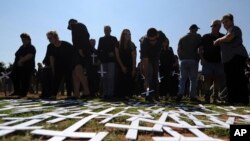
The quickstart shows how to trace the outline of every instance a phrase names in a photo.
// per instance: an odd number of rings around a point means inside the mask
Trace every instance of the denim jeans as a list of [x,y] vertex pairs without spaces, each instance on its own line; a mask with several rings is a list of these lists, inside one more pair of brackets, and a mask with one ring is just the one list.
[[115,79],[115,64],[114,62],[111,62],[107,63],[103,63],[103,66],[104,72],[107,72],[104,74],[102,86],[103,88],[103,96],[107,96],[110,97],[114,96]]
[[195,98],[196,96],[197,79],[198,71],[198,61],[196,60],[190,60],[192,59],[188,60],[188,59],[186,60],[181,60],[180,63],[180,75],[179,92],[179,96],[183,96],[185,89],[185,84],[188,78],[190,79],[190,98]]

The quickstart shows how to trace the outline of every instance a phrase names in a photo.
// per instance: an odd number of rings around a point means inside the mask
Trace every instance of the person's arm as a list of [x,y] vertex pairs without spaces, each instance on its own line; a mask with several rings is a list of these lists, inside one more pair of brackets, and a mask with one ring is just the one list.
[[149,86],[148,81],[148,58],[143,58],[142,60],[142,64],[143,74],[145,78],[144,83],[144,87],[145,89]]
[[122,62],[120,58],[119,51],[119,50],[116,46],[115,51],[116,56],[115,54],[116,58],[116,59],[121,68],[124,74],[125,72],[126,74],[127,69],[126,71],[126,68]]
[[18,62],[19,66],[20,65],[33,58],[34,56],[34,55],[30,53],[26,55],[25,56],[20,58]]
[[136,73],[136,50],[134,50],[133,49],[132,54],[133,67],[132,70],[132,77],[134,77]]
[[229,32],[229,33],[222,37],[217,39],[218,40],[214,41],[214,45],[217,46],[224,42],[230,42],[234,39],[235,35],[233,32]]
[[50,63],[53,75],[55,74],[55,63],[54,65],[55,60],[54,62],[54,57],[53,56],[49,56]]

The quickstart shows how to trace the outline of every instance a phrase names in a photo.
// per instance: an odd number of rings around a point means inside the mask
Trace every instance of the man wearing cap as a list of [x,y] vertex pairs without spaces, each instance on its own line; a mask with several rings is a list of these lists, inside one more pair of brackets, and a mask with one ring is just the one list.
[[197,32],[199,28],[196,24],[194,24],[189,27],[190,32],[179,40],[177,52],[180,60],[180,77],[179,90],[178,95],[176,101],[178,102],[181,100],[185,90],[185,84],[187,79],[189,78],[191,87],[190,90],[190,100],[194,102],[201,102],[197,99],[196,94],[197,81],[198,67],[199,58],[198,53],[198,48],[200,47],[201,43],[201,35],[199,34],[197,34]]
[[72,37],[73,47],[75,48],[75,52],[73,62],[73,75],[74,87],[74,91],[75,97],[80,97],[80,85],[82,85],[83,91],[84,89],[83,93],[85,96],[89,95],[89,91],[87,78],[85,75],[87,64],[86,57],[87,59],[90,55],[90,53],[89,51],[91,46],[89,40],[89,36],[90,36],[86,27],[84,24],[78,22],[78,21],[74,19],[70,19],[68,23],[68,29],[72,31]]
[[221,87],[223,83],[224,78],[224,74],[223,65],[221,62],[220,47],[218,44],[217,46],[213,45],[213,42],[217,39],[224,36],[221,32],[220,34],[221,23],[220,20],[214,20],[211,25],[211,33],[205,34],[202,38],[202,46],[199,51],[201,59],[202,69],[202,74],[204,75],[205,87],[204,85],[205,95],[205,101],[206,103],[210,103],[210,99],[211,93],[210,89],[211,85],[214,85],[213,90],[213,103],[218,103],[218,94]]

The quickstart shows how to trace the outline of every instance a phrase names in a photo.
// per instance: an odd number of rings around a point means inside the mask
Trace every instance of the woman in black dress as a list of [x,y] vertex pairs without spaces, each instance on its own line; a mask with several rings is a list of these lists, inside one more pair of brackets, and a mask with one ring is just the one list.
[[118,88],[118,93],[119,97],[123,98],[127,96],[132,96],[133,88],[133,79],[135,75],[136,71],[136,48],[135,44],[131,41],[131,34],[129,30],[128,29],[124,29],[122,32],[119,44],[119,46],[117,46],[115,50],[116,54],[116,58],[119,66],[118,77]]

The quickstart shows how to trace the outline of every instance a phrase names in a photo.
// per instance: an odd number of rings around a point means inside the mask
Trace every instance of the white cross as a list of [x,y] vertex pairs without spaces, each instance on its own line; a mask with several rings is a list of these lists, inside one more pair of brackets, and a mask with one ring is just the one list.
[[2,76],[0,76],[0,80],[4,78],[10,79],[9,78],[9,76],[11,72],[6,72],[8,73],[1,72]]
[[93,52],[92,56],[91,54],[92,60],[93,65],[95,62],[95,58],[98,56]]
[[162,77],[163,79],[163,75],[161,78],[159,71],[158,74],[158,80],[160,84]]
[[[94,118],[98,117],[99,115],[106,114],[111,111],[115,109],[115,108],[112,107],[107,109],[92,115],[90,115],[80,120],[66,129],[62,131],[58,131],[54,133],[56,134],[51,135],[54,136],[47,141],[63,141],[65,138],[70,137],[76,137],[76,134],[78,132],[74,132],[77,130],[89,121],[93,119]],[[47,135],[52,136],[49,134],[51,130],[35,130],[30,133],[32,134]],[[109,133],[105,132],[99,132],[102,133],[102,136],[97,134],[91,135],[93,136],[89,136],[86,138],[92,138],[92,140],[94,140],[93,138],[97,138],[98,135],[98,139],[95,140],[101,140]],[[83,133],[81,137],[84,138],[84,137]],[[81,136],[77,136],[79,137]],[[80,134],[77,134],[78,135]]]
[[149,90],[149,88],[146,89],[146,92],[140,93],[143,95],[150,96],[148,95],[154,91],[155,90]]
[[104,74],[108,72],[104,72],[103,65],[102,63],[100,66],[100,71],[97,72],[101,74],[101,77],[104,77]]

